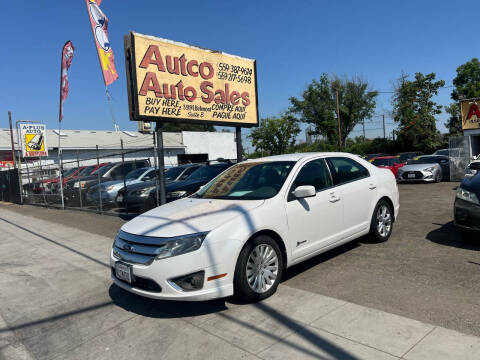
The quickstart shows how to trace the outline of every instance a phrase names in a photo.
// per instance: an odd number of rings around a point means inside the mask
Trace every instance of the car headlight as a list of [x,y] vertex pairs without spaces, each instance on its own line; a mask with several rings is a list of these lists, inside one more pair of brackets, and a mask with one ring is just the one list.
[[209,232],[202,232],[188,235],[180,236],[166,242],[162,247],[157,250],[157,254],[156,259],[162,259],[179,255],[191,252],[199,249],[208,233]]
[[111,185],[105,188],[106,191],[110,191],[114,189],[115,186],[113,185]]
[[188,193],[187,191],[174,191],[166,194],[167,197],[174,198],[180,198],[185,196],[189,194]]
[[479,200],[475,193],[471,192],[460,187],[458,187],[456,193],[456,197],[460,199],[480,205]]
[[149,196],[149,194],[153,188],[149,187],[150,188],[146,188],[138,190],[132,192],[132,194],[138,196],[145,197]]
[[431,166],[433,167],[426,168],[425,171],[432,172],[435,170],[435,166]]

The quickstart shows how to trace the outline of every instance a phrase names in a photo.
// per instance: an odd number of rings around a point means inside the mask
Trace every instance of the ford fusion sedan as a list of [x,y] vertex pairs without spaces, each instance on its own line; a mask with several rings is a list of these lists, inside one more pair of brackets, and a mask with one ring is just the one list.
[[110,255],[111,275],[114,282],[123,289],[150,298],[178,300],[202,300],[225,297],[234,294],[249,301],[264,299],[275,292],[286,268],[367,234],[377,241],[385,241],[390,237],[399,209],[399,195],[396,181],[390,170],[378,168],[355,155],[343,153],[306,153],[276,156],[246,161],[230,167],[192,195],[156,208],[133,219],[122,227],[115,238]]
[[457,189],[456,193],[456,197],[454,205],[454,222],[457,227],[462,230],[473,230],[480,231],[480,173],[478,173],[472,177],[465,178]]
[[439,155],[425,155],[427,156],[422,156],[409,160],[406,165],[398,169],[397,176],[397,181],[402,182],[420,181],[427,182],[439,182],[443,180],[449,180],[450,176],[449,171],[449,161],[448,157]]

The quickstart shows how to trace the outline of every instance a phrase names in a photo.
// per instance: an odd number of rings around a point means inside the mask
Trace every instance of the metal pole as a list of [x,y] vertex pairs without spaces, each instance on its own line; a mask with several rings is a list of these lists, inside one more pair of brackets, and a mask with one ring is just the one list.
[[64,201],[63,182],[63,173],[62,175],[63,169],[62,159],[61,142],[61,135],[60,137],[61,131],[61,121],[59,121],[58,145],[58,149],[59,169],[59,177],[60,193],[62,208],[63,210],[65,207]]
[[17,144],[21,145],[19,150],[18,157],[18,175],[20,187],[20,198],[22,206],[23,204],[23,190],[22,192],[23,186],[22,176],[21,163],[21,159],[23,147],[23,141],[21,141],[21,137],[19,129],[19,124],[17,120],[16,122],[17,140]]
[[46,196],[45,191],[45,187],[43,175],[43,171],[41,162],[41,158],[39,159],[40,163],[40,171],[41,181],[42,187],[40,188],[44,190],[42,191],[43,195],[44,201],[45,206],[47,206]]
[[154,160],[155,174],[156,174],[155,178],[156,188],[156,206],[158,207],[160,203],[159,198],[159,171],[157,158],[158,154],[158,151],[156,141],[156,134],[154,133],[153,132],[154,156],[153,155]]
[[[103,208],[101,194],[101,188],[100,173],[101,172],[97,171],[97,175],[99,192],[99,199],[100,213],[102,213],[103,212]],[[96,151],[97,165],[97,169],[99,166],[99,149],[97,144],[96,147]]]
[[[80,185],[80,181],[79,184],[79,194],[80,208],[84,207],[83,206],[82,191],[82,187]],[[76,153],[77,151],[77,168],[80,168],[79,159],[79,152],[77,149]]]
[[383,122],[383,135],[384,139],[386,138],[386,134],[385,119],[385,114],[382,114]]
[[363,129],[363,139],[365,140],[366,139],[365,128],[365,121],[364,119],[362,123]]
[[238,126],[236,128],[236,146],[237,158],[237,162],[241,162],[242,160],[243,154],[242,141],[241,132],[241,128],[242,127]]
[[10,134],[11,142],[12,154],[12,158],[14,166],[15,169],[16,167],[15,150],[14,146],[14,142],[12,126],[11,112],[9,110],[8,112],[9,122]]
[[160,205],[166,204],[166,191],[164,173],[165,168],[164,161],[164,157],[163,134],[163,124],[160,122],[156,122],[157,150],[158,157],[159,171],[158,177],[160,194],[159,195],[160,201]]
[[336,93],[336,109],[337,113],[338,131],[338,141],[339,151],[341,151],[342,142],[341,137],[341,122],[340,115],[339,102],[338,89],[335,89]]
[[[124,150],[123,139],[120,139],[122,156],[122,166],[123,172],[122,170],[123,176],[123,181],[125,192],[126,195],[128,192],[127,189],[126,178],[124,160],[125,156],[124,155]],[[128,216],[128,203],[127,198],[125,195],[125,205],[126,213]]]

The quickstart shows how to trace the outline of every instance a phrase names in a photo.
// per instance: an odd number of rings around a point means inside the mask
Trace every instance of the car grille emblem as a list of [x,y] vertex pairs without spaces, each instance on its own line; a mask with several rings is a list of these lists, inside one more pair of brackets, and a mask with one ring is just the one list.
[[124,246],[123,244],[123,249],[131,253],[133,252],[134,248],[133,246],[129,244],[125,244]]

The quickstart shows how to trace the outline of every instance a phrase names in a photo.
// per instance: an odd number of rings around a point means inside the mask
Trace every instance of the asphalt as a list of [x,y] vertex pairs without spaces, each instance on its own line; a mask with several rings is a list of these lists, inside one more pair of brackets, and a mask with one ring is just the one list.
[[451,223],[455,183],[401,185],[401,211],[390,240],[382,244],[371,244],[364,238],[288,270],[277,294],[265,302],[247,305],[227,299],[203,303],[184,303],[153,301],[130,294],[111,284],[109,277],[108,255],[113,236],[124,221],[119,218],[80,212],[0,204],[0,359],[119,359],[163,357],[169,359],[192,358],[246,358],[279,359],[286,358],[355,359],[476,359],[480,358],[480,339],[469,335],[480,335],[480,317],[478,297],[480,261],[480,238],[463,239]]

